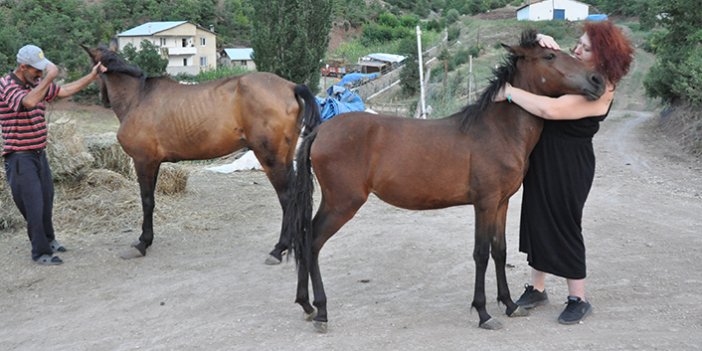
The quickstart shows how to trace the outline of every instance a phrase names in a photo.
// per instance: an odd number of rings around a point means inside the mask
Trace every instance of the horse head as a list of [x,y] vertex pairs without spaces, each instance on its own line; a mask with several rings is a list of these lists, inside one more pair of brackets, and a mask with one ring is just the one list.
[[514,75],[511,84],[536,94],[554,97],[566,94],[580,94],[591,100],[597,100],[604,92],[606,81],[605,77],[590,67],[585,63],[564,52],[541,47],[536,39],[536,31],[528,30],[522,33],[520,44],[513,46],[502,45],[508,51],[515,65]]
[[108,69],[105,73],[101,74],[100,84],[100,91],[102,98],[103,105],[109,108],[110,102],[107,84],[106,77],[112,74],[125,74],[129,76],[137,78],[143,81],[146,78],[144,72],[138,67],[134,65],[128,64],[125,60],[121,58],[117,52],[117,44],[115,40],[112,40],[109,46],[103,45],[93,48],[88,47],[84,45],[80,45],[88,54],[90,56],[93,66],[99,62]]

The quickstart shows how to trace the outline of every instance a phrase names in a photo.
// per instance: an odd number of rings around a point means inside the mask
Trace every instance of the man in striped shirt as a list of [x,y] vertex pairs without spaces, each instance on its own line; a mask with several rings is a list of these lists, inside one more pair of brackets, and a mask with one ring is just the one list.
[[52,214],[54,191],[51,171],[44,150],[47,143],[47,124],[45,118],[45,104],[59,98],[71,96],[87,86],[97,78],[99,73],[105,72],[106,68],[99,63],[93,67],[90,73],[73,82],[60,86],[53,82],[59,72],[57,67],[45,57],[41,49],[33,45],[26,45],[17,52],[17,68],[0,79],[0,124],[4,143],[3,154],[6,174],[15,204],[27,222],[27,230],[32,246],[31,257],[37,263],[47,265],[56,265],[64,262],[53,253],[66,251],[64,247],[56,240],[52,222]]

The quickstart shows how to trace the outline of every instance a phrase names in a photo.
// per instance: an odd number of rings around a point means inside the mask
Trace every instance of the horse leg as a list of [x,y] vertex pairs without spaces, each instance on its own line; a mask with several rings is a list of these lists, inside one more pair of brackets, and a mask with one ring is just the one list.
[[[291,178],[294,174],[292,172],[292,166],[288,167],[281,163],[279,163],[268,169],[267,175],[273,186],[276,192],[283,211],[283,218],[285,218],[285,213],[288,200],[288,185]],[[284,232],[281,227],[281,231],[278,243],[274,247],[265,261],[265,264],[272,265],[276,265],[281,263],[283,254],[285,252],[290,248],[292,238]]]
[[485,329],[489,329],[493,330],[502,328],[502,324],[498,320],[492,319],[486,309],[485,282],[485,277],[490,254],[490,240],[495,229],[495,222],[494,209],[487,207],[480,208],[476,203],[475,208],[476,218],[475,239],[473,256],[476,268],[475,277],[474,298],[472,303],[472,307],[476,308],[479,315],[479,327]]
[[505,201],[498,209],[497,218],[496,236],[491,241],[491,251],[496,273],[498,294],[497,299],[507,306],[505,313],[510,317],[514,317],[529,316],[528,310],[521,308],[512,301],[507,281],[505,269],[506,263],[506,242],[505,237],[506,215],[509,202]]
[[142,203],[143,215],[142,232],[138,241],[132,244],[130,249],[123,252],[120,256],[125,259],[127,259],[146,256],[146,249],[153,243],[153,212],[155,205],[154,193],[159,170],[160,168],[160,162],[139,162],[135,160],[135,167],[140,188],[140,192]]
[[[365,198],[346,201],[344,208],[337,208],[333,210],[327,206],[323,196],[319,209],[313,220],[313,232],[315,237],[312,246],[311,260],[309,263],[309,275],[311,279],[314,297],[313,305],[317,308],[317,313],[313,320],[316,331],[320,333],[326,333],[328,320],[327,313],[327,300],[318,261],[320,251],[327,240],[332,236],[346,223],[351,219],[367,199],[367,194]],[[308,313],[309,299],[307,295],[307,280],[304,278],[304,289],[301,289],[302,280],[299,276],[298,285],[298,298],[296,301],[302,306],[306,313]]]
[[298,276],[297,293],[295,303],[300,304],[303,309],[304,313],[304,318],[307,322],[313,320],[316,316],[316,311],[312,306],[309,301],[309,294],[308,290],[309,284],[309,272],[308,268],[306,264],[300,264],[298,267]]

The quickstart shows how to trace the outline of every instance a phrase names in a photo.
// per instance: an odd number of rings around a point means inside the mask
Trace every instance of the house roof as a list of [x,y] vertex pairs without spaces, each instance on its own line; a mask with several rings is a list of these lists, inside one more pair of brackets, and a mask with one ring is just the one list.
[[[542,1],[536,1],[529,3],[526,4],[516,9],[515,11],[518,12],[525,8],[530,6],[536,4],[548,1],[553,1],[551,0],[544,0]],[[588,4],[580,1],[574,0],[565,0],[571,2],[578,3],[589,6],[592,6]]]
[[224,50],[226,54],[229,58],[231,60],[239,60],[237,61],[246,60],[250,60],[252,59],[253,49],[251,48],[225,48]]
[[398,63],[403,61],[405,60],[405,56],[391,54],[379,53],[375,53],[364,56],[367,58],[377,61],[394,63]]
[[163,31],[168,30],[181,25],[188,22],[186,21],[167,21],[163,22],[148,22],[138,26],[125,31],[118,34],[118,36],[149,36]]

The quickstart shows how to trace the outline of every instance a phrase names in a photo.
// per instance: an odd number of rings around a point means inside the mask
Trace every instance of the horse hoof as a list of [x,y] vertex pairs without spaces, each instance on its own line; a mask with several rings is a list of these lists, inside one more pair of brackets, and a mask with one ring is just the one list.
[[327,333],[328,328],[327,327],[327,322],[315,321],[314,320],[313,325],[314,327],[317,332],[322,334]]
[[503,328],[503,327],[502,323],[495,319],[491,318],[479,325],[480,328],[488,330],[498,330]]
[[270,255],[266,258],[265,263],[267,265],[279,265],[281,262],[281,260],[272,255]]
[[317,313],[317,311],[315,310],[310,313],[303,312],[303,319],[306,321],[311,321],[316,317]]
[[527,309],[520,306],[516,306],[518,307],[510,314],[506,314],[510,317],[522,317],[529,316],[529,312]]
[[139,250],[135,247],[134,246],[130,246],[129,248],[121,252],[119,256],[123,259],[130,259],[144,257],[145,255]]

